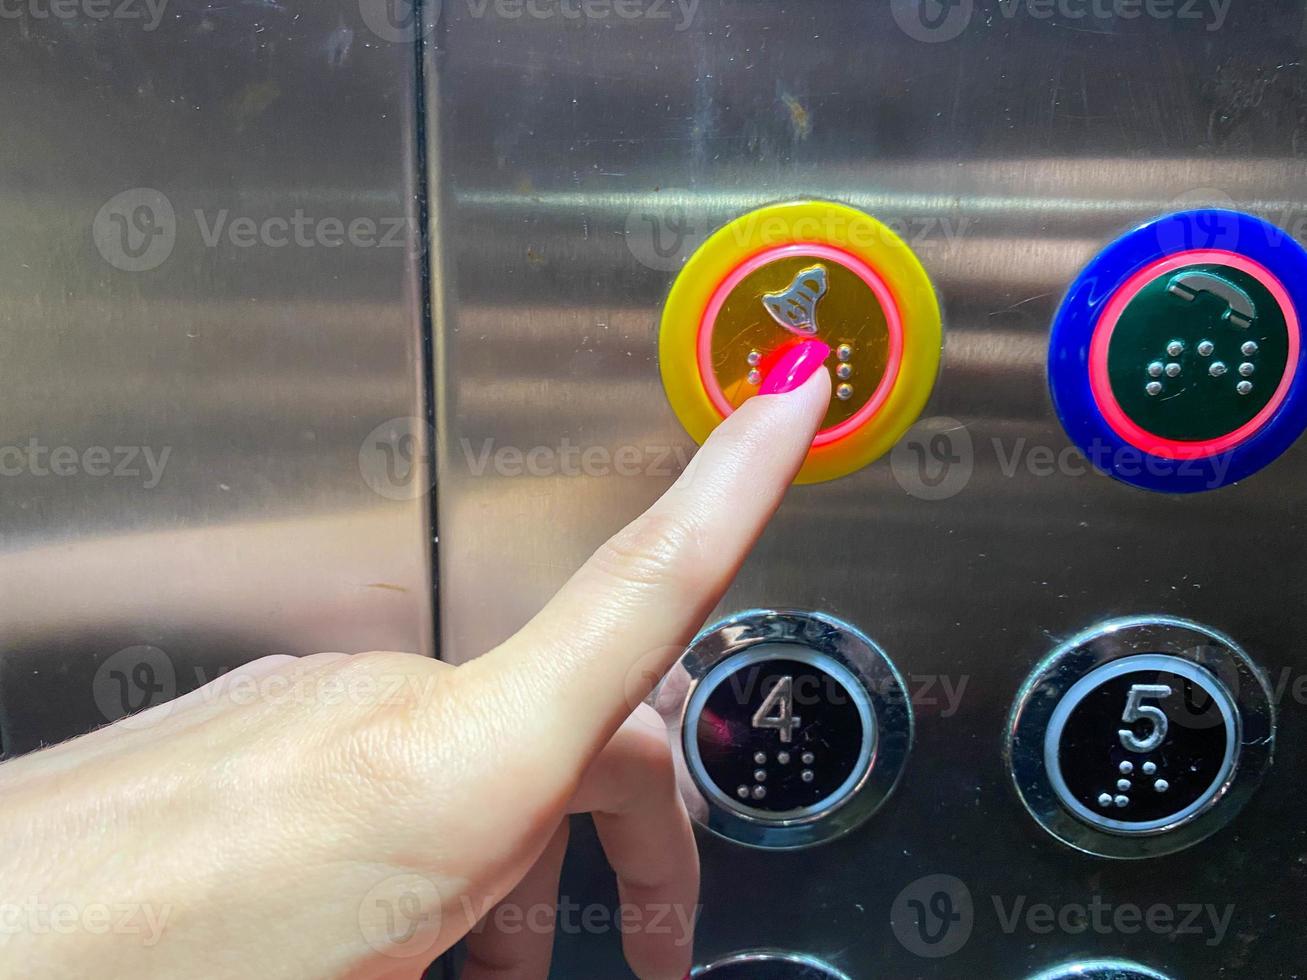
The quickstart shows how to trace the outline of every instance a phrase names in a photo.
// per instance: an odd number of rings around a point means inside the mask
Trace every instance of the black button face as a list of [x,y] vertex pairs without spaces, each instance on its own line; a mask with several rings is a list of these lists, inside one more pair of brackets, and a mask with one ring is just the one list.
[[1059,797],[1079,818],[1116,833],[1149,832],[1190,817],[1215,797],[1233,769],[1238,741],[1237,709],[1221,680],[1197,664],[1171,656],[1147,654],[1125,658],[1092,671],[1069,689],[1052,716],[1046,749],[1053,786]]
[[845,980],[842,974],[813,960],[803,957],[793,957],[780,954],[743,954],[696,970],[691,975],[706,980]]
[[835,807],[852,793],[869,766],[874,729],[872,706],[864,688],[849,670],[831,657],[794,645],[773,644],[731,657],[718,664],[703,680],[689,703],[687,719],[687,758],[694,776],[719,803],[759,819],[792,819]]

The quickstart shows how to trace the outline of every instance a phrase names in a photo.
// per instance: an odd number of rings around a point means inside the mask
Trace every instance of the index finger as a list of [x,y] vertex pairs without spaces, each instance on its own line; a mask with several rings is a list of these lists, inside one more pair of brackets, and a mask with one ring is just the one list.
[[[722,596],[775,511],[801,465],[830,403],[830,376],[819,366],[829,349],[817,341],[808,358],[819,367],[799,388],[784,394],[759,395],[748,400],[713,432],[676,483],[646,512],[600,547],[538,616],[505,644],[466,667],[518,675],[518,689],[532,692],[542,710],[536,717],[552,727],[547,737],[554,752],[571,749],[573,759],[589,757],[601,747],[684,648]],[[631,674],[643,670],[633,689]]]

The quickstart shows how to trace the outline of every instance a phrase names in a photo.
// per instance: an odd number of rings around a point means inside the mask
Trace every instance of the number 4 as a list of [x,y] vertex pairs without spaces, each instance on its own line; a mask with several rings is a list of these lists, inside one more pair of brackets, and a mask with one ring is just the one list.
[[1130,686],[1122,720],[1129,725],[1141,719],[1151,722],[1151,732],[1140,740],[1131,729],[1119,729],[1118,734],[1122,745],[1128,750],[1141,753],[1154,751],[1165,738],[1169,724],[1167,715],[1157,706],[1140,704],[1144,698],[1164,699],[1172,694],[1172,689],[1165,685],[1137,685]]
[[[754,728],[779,730],[781,743],[791,743],[793,736],[793,732],[799,727],[801,719],[793,714],[793,676],[784,676],[778,680],[753,716],[752,723]],[[777,712],[774,716],[768,713],[775,707]]]

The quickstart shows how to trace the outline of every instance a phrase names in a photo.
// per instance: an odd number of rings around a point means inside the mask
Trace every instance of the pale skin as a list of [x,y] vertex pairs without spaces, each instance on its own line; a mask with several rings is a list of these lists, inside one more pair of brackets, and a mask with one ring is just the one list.
[[458,667],[399,652],[258,660],[173,703],[0,767],[0,977],[412,978],[459,939],[468,938],[466,980],[546,977],[554,934],[539,910],[554,907],[570,814],[590,812],[632,918],[622,932],[626,959],[637,977],[681,980],[693,962],[691,923],[698,901],[699,870],[693,830],[678,794],[665,729],[643,700],[714,609],[791,484],[829,402],[830,376],[821,369],[793,393],[753,397],[716,430],[675,485],[647,512],[603,545],[534,619],[504,644]]

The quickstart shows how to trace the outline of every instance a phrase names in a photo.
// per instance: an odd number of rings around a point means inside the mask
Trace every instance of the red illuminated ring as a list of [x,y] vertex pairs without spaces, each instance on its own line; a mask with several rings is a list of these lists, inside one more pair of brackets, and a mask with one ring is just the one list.
[[888,398],[898,377],[903,355],[903,332],[901,315],[892,293],[882,279],[868,264],[849,252],[828,244],[799,243],[774,247],[755,254],[744,260],[715,290],[701,320],[697,340],[697,363],[702,386],[714,406],[725,418],[734,410],[725,396],[712,368],[712,337],[717,316],[730,293],[749,275],[763,266],[777,260],[797,255],[824,259],[848,268],[871,289],[881,306],[886,318],[889,344],[886,369],[881,381],[871,398],[853,415],[840,424],[819,432],[813,441],[813,446],[822,446],[839,440],[866,423],[878,412]]
[[[1141,451],[1157,457],[1179,460],[1204,458],[1234,449],[1257,433],[1275,414],[1288,396],[1295,376],[1300,347],[1299,324],[1294,306],[1284,286],[1268,269],[1245,255],[1223,250],[1192,250],[1169,255],[1139,270],[1115,293],[1105,307],[1092,335],[1089,354],[1089,370],[1091,390],[1097,407],[1112,430],[1125,441]],[[1218,438],[1204,441],[1169,440],[1148,432],[1127,416],[1112,390],[1108,373],[1108,352],[1114,331],[1127,306],[1146,285],[1161,275],[1192,264],[1219,264],[1234,268],[1256,278],[1272,294],[1284,315],[1288,337],[1288,358],[1284,375],[1273,397],[1257,416],[1236,430]]]

